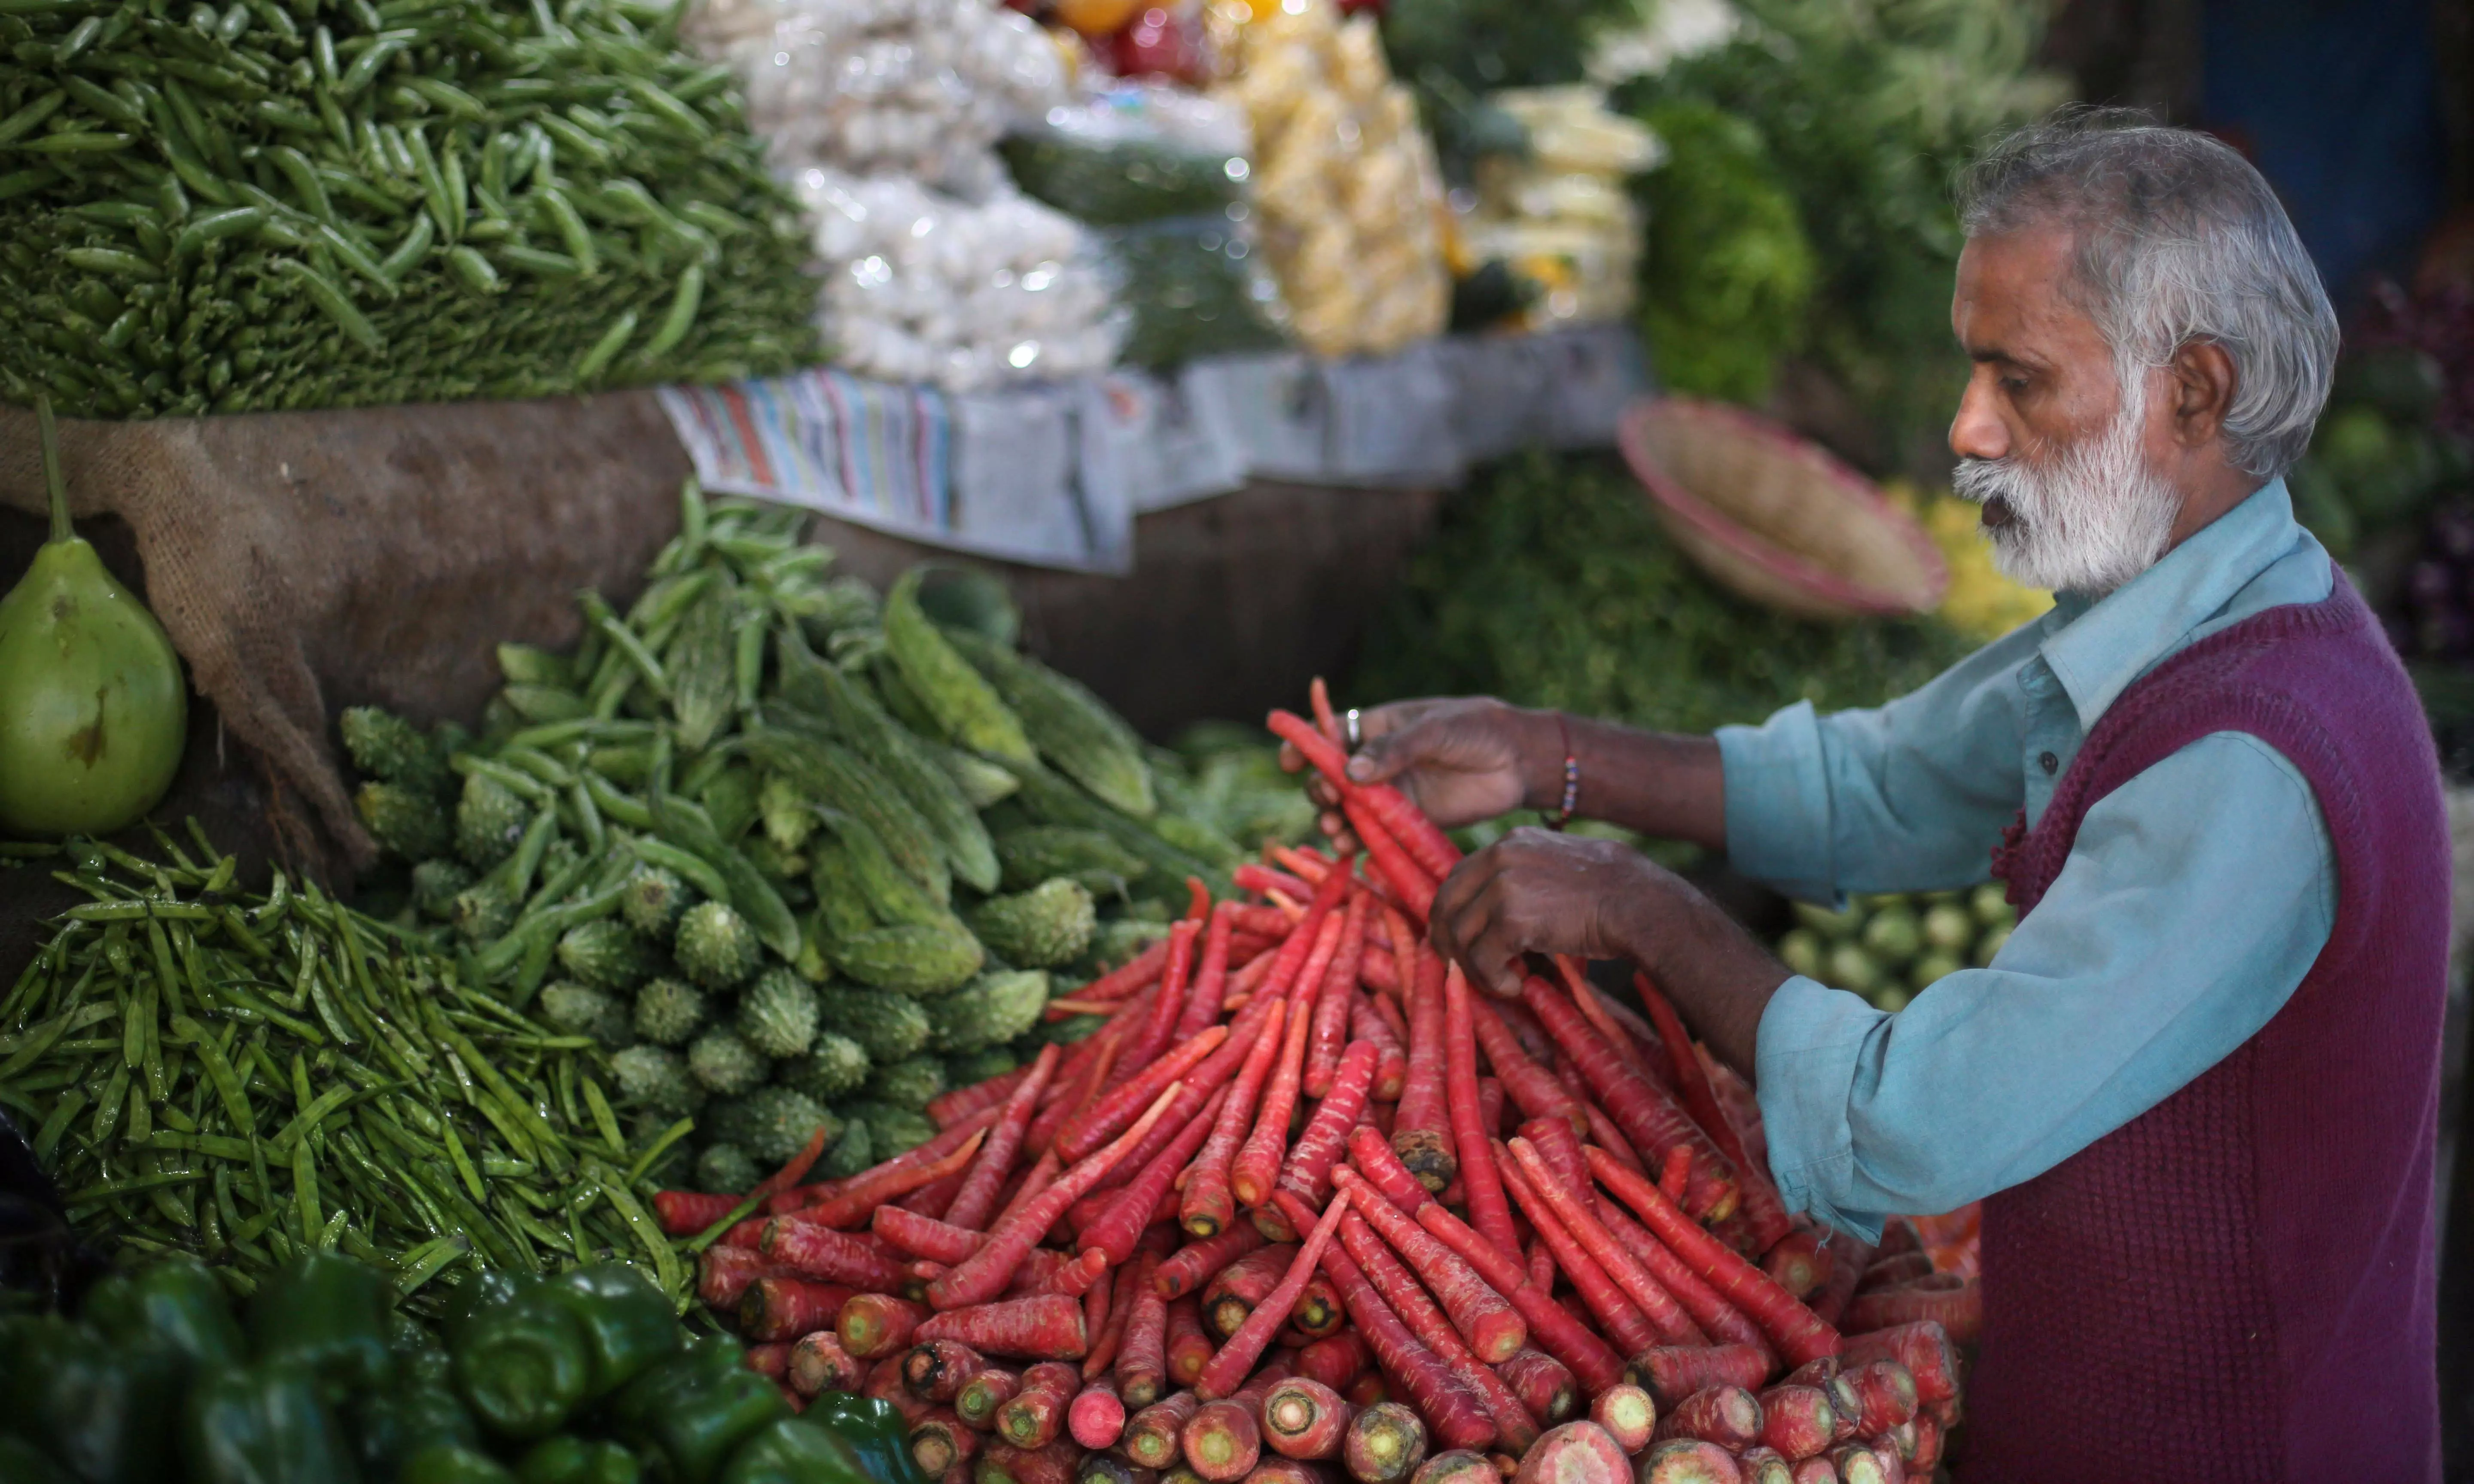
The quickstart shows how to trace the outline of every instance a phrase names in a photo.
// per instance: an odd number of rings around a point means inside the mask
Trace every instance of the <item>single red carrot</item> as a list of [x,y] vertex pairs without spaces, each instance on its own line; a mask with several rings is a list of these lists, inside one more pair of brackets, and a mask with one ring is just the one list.
[[1304,1289],[1351,1204],[1346,1191],[1336,1195],[1294,1257],[1279,1284],[1256,1306],[1205,1369],[1195,1389],[1208,1401],[1233,1393],[1250,1372]]
[[930,1101],[925,1111],[941,1131],[959,1119],[1003,1105],[1018,1086],[1030,1076],[1031,1067],[1024,1065],[963,1087],[950,1089]]
[[1147,1469],[1163,1470],[1175,1464],[1180,1456],[1180,1436],[1184,1424],[1191,1419],[1201,1403],[1190,1391],[1179,1390],[1138,1411],[1127,1424],[1120,1446],[1132,1463]]
[[925,1307],[886,1293],[853,1293],[841,1306],[835,1326],[847,1351],[860,1360],[872,1361],[908,1351],[919,1325],[930,1313]]
[[1857,1295],[1885,1288],[1902,1286],[1933,1274],[1935,1270],[1930,1257],[1919,1250],[1881,1256],[1867,1266],[1856,1288]]
[[1982,1300],[1979,1282],[1952,1273],[1936,1273],[1904,1284],[1857,1295],[1847,1307],[1846,1322],[1850,1330],[1860,1332],[1924,1321],[1938,1322],[1955,1342],[1968,1343],[1978,1337],[1982,1324]]
[[1274,1452],[1259,1457],[1254,1468],[1246,1476],[1243,1484],[1337,1484],[1336,1473],[1327,1464],[1311,1460],[1287,1458]]
[[1377,1064],[1377,1049],[1370,1041],[1351,1041],[1336,1069],[1336,1074],[1298,1138],[1280,1176],[1280,1184],[1314,1204],[1322,1201],[1331,1189],[1333,1172],[1349,1135],[1358,1127],[1370,1090]]
[[1142,1116],[1113,1142],[1084,1158],[1051,1185],[1001,1221],[979,1251],[929,1284],[929,1299],[934,1307],[948,1309],[984,1303],[1002,1292],[1030,1251],[1071,1205],[1084,1194],[1137,1143],[1164,1113],[1176,1090],[1174,1085],[1161,1091]]
[[[1483,1447],[1494,1440],[1497,1430],[1478,1394],[1421,1343],[1345,1251],[1327,1248],[1322,1256],[1323,1268],[1340,1289],[1358,1331],[1387,1374],[1396,1381],[1441,1439],[1456,1447]],[[1274,1198],[1293,1206],[1292,1220],[1303,1217],[1307,1210],[1294,1196],[1281,1193]]]
[[1131,1070],[1146,1068],[1178,1039],[1177,1028],[1183,1017],[1203,923],[1196,920],[1181,920],[1172,925],[1168,940],[1169,948],[1159,988],[1150,1011],[1121,1055],[1116,1081],[1123,1082]]
[[1602,1033],[1580,1016],[1571,997],[1533,975],[1524,982],[1524,999],[1584,1076],[1599,1102],[1614,1120],[1645,1162],[1662,1163],[1669,1149],[1681,1144],[1693,1148],[1690,1194],[1684,1206],[1698,1219],[1717,1220],[1734,1211],[1741,1196],[1724,1156],[1673,1100],[1616,1054]]
[[1305,1068],[1301,1085],[1308,1097],[1325,1098],[1338,1073],[1341,1057],[1349,1037],[1349,1013],[1366,942],[1372,897],[1367,892],[1352,893],[1342,915],[1343,926],[1337,947],[1315,993]]
[[1763,1271],[1795,1298],[1807,1302],[1825,1286],[1831,1272],[1831,1253],[1822,1245],[1819,1233],[1809,1230],[1792,1230],[1764,1253],[1761,1261]]
[[1373,1228],[1353,1211],[1341,1227],[1342,1241],[1348,1257],[1412,1333],[1478,1400],[1495,1426],[1500,1443],[1517,1452],[1535,1439],[1539,1426],[1507,1383],[1478,1358],[1445,1314]]
[[1253,1127],[1267,1081],[1287,1041],[1288,1008],[1284,1000],[1270,998],[1265,1019],[1248,1048],[1247,1057],[1201,1149],[1195,1158],[1181,1194],[1179,1224],[1192,1235],[1209,1241],[1224,1239],[1230,1232],[1237,1207],[1232,1187],[1233,1164]]
[[1194,1293],[1214,1280],[1231,1263],[1265,1245],[1266,1239],[1250,1224],[1232,1228],[1219,1235],[1186,1245],[1160,1263],[1152,1282],[1163,1298],[1174,1300]]
[[985,1143],[964,1176],[962,1185],[947,1207],[944,1220],[957,1228],[977,1232],[994,1209],[998,1194],[1022,1147],[1040,1098],[1052,1081],[1064,1052],[1053,1043],[1043,1047],[1026,1074],[1007,1099]]
[[742,1352],[741,1359],[747,1369],[774,1380],[787,1383],[791,1344],[775,1341],[750,1345]]
[[1295,987],[1303,974],[1321,938],[1326,922],[1345,904],[1352,884],[1348,872],[1333,872],[1316,886],[1305,914],[1288,935],[1264,978],[1259,982],[1259,992],[1293,999]]
[[1344,1330],[1301,1349],[1294,1363],[1297,1376],[1319,1382],[1336,1392],[1343,1390],[1366,1369],[1371,1358],[1362,1339],[1354,1331]]
[[1880,1458],[1870,1446],[1860,1443],[1850,1443],[1833,1450],[1830,1457],[1843,1484],[1889,1484],[1889,1475]]
[[915,1340],[957,1339],[985,1353],[1049,1360],[1078,1359],[1088,1351],[1088,1337],[1079,1302],[1062,1295],[1047,1294],[945,1310],[931,1315],[914,1333]]
[[1288,1272],[1297,1250],[1295,1243],[1279,1243],[1256,1248],[1224,1266],[1201,1292],[1201,1309],[1208,1328],[1225,1339],[1237,1331],[1279,1284]]
[[1652,1443],[1659,1410],[1651,1396],[1640,1387],[1627,1383],[1606,1388],[1591,1402],[1591,1418],[1609,1432],[1627,1454],[1638,1453]]
[[1920,1402],[1928,1404],[1954,1401],[1958,1395],[1955,1363],[1951,1340],[1941,1326],[1931,1321],[1908,1323],[1849,1337],[1838,1359],[1841,1367],[1862,1366],[1883,1358],[1897,1361],[1910,1373]]
[[1519,1250],[1503,1186],[1491,1157],[1494,1128],[1483,1115],[1475,1066],[1477,1051],[1468,986],[1458,963],[1447,966],[1444,984],[1444,1033],[1446,1110],[1458,1161],[1458,1173],[1466,1186],[1470,1224],[1507,1253]]
[[1758,1440],[1791,1463],[1820,1454],[1833,1443],[1838,1412],[1827,1391],[1801,1385],[1780,1385],[1760,1392],[1758,1397],[1763,1419]]
[[786,1211],[779,1219],[793,1220],[804,1226],[841,1229],[865,1225],[877,1207],[966,1167],[985,1137],[985,1129],[970,1134],[949,1152],[928,1162],[893,1171],[880,1165],[881,1174],[848,1185],[828,1198]]
[[1687,1396],[1666,1411],[1658,1427],[1658,1439],[1699,1438],[1734,1451],[1753,1445],[1760,1435],[1764,1416],[1758,1402],[1750,1391],[1734,1385],[1715,1385]]
[[871,1219],[871,1230],[896,1249],[912,1256],[950,1265],[965,1258],[985,1238],[982,1233],[919,1214],[895,1205],[880,1206]]
[[984,1363],[962,1383],[954,1400],[955,1410],[966,1425],[984,1431],[994,1429],[998,1410],[1018,1393],[1022,1373],[1011,1368]]
[[1423,870],[1384,825],[1379,816],[1356,799],[1344,800],[1342,808],[1370,863],[1369,881],[1421,926],[1427,920],[1440,880]]
[[974,1465],[973,1484],[1075,1484],[1083,1450],[1062,1436],[1036,1449],[1023,1449],[997,1436],[987,1440]]
[[1348,1322],[1346,1307],[1336,1288],[1325,1276],[1317,1273],[1309,1277],[1304,1291],[1293,1306],[1288,1320],[1296,1339],[1285,1335],[1278,1343],[1299,1347],[1338,1334]]
[[1395,997],[1399,992],[1396,957],[1390,953],[1386,945],[1376,944],[1370,939],[1370,950],[1361,958],[1359,982],[1369,990],[1377,1000],[1386,1000]]
[[1113,1366],[1122,1338],[1124,1318],[1128,1305],[1120,1302],[1114,1269],[1098,1274],[1084,1294],[1085,1327],[1093,1340],[1079,1369],[1086,1383]]
[[1169,1384],[1190,1389],[1217,1348],[1204,1328],[1198,1301],[1191,1296],[1170,1300],[1167,1316],[1165,1351]]
[[910,1443],[912,1458],[929,1477],[936,1477],[958,1466],[967,1465],[982,1448],[982,1433],[966,1425],[951,1407],[940,1407],[916,1421],[910,1428]]
[[1558,1274],[1551,1253],[1543,1239],[1533,1235],[1525,1254],[1527,1273],[1531,1282],[1542,1291],[1551,1293]]
[[1350,1131],[1347,1139],[1352,1168],[1397,1209],[1411,1215],[1435,1197],[1399,1160],[1389,1139],[1370,1126],[1362,1124]]
[[1148,945],[1125,964],[1094,980],[1076,992],[1077,997],[1097,1000],[1121,1000],[1158,982],[1164,972],[1169,950],[1167,939],[1163,937]]
[[1164,1209],[1170,1220],[1182,1209],[1181,1195],[1170,1187],[1178,1173],[1188,1168],[1197,1153],[1214,1128],[1228,1091],[1225,1087],[1190,1116],[1172,1141],[1157,1152],[1129,1184],[1122,1187],[1099,1218],[1081,1230],[1077,1241],[1079,1252],[1104,1252],[1111,1264],[1129,1260],[1143,1233],[1150,1229]]
[[1387,1401],[1370,1404],[1356,1414],[1346,1430],[1342,1451],[1343,1464],[1350,1477],[1360,1484],[1398,1484],[1412,1476],[1425,1459],[1428,1439],[1423,1422],[1412,1409],[1398,1403]]
[[715,1310],[735,1313],[741,1296],[759,1278],[794,1276],[772,1262],[760,1249],[718,1245],[707,1249],[698,1258],[698,1298]]
[[905,1279],[901,1265],[848,1233],[786,1217],[769,1218],[762,1229],[761,1251],[774,1264],[799,1276],[881,1292],[900,1291]]
[[1916,1430],[1916,1442],[1912,1455],[1907,1461],[1907,1472],[1917,1478],[1931,1479],[1943,1454],[1945,1438],[1941,1424],[1932,1416],[1920,1414],[1911,1424]]
[[1342,1392],[1346,1399],[1361,1408],[1378,1405],[1392,1400],[1392,1389],[1379,1366],[1362,1375]]
[[[1516,1310],[1473,1266],[1388,1202],[1360,1194],[1356,1204],[1361,1216],[1415,1272],[1439,1302],[1454,1328],[1480,1361],[1493,1365],[1510,1359],[1528,1342],[1527,1325]],[[1342,1190],[1352,1194],[1364,1191],[1368,1185],[1351,1171],[1342,1173]]]
[[1771,1356],[1752,1347],[1732,1346],[1655,1347],[1640,1352],[1635,1362],[1661,1407],[1671,1410],[1688,1396],[1716,1386],[1731,1386],[1748,1390],[1762,1386],[1772,1371]]
[[1694,1152],[1689,1146],[1680,1144],[1670,1147],[1666,1152],[1657,1181],[1660,1189],[1671,1200],[1680,1204],[1688,1198],[1689,1179],[1694,1160]]
[[878,1201],[911,1191],[930,1182],[910,1183],[897,1178],[911,1170],[943,1163],[951,1154],[993,1126],[1001,1111],[993,1106],[976,1111],[944,1127],[932,1139],[847,1179],[789,1187],[767,1198],[762,1211],[768,1216],[827,1209],[841,1197],[856,1192],[862,1198],[857,1216],[826,1222],[835,1226],[860,1226]]
[[664,1233],[672,1236],[696,1235],[728,1215],[743,1202],[745,1196],[660,1189],[651,1197],[654,1213]]
[[1790,1484],[1842,1484],[1841,1478],[1833,1463],[1827,1456],[1808,1460],[1792,1466],[1790,1472]]
[[1508,1161],[1502,1170],[1505,1185],[1550,1250],[1564,1276],[1568,1280],[1598,1328],[1624,1352],[1635,1352],[1661,1343],[1660,1330],[1618,1285],[1551,1207],[1522,1167]]
[[1418,1210],[1419,1224],[1467,1261],[1518,1311],[1537,1344],[1570,1368],[1591,1395],[1620,1381],[1623,1363],[1590,1325],[1555,1302],[1545,1286],[1531,1283],[1516,1262],[1438,1204],[1431,1203]]
[[1594,1174],[1616,1197],[1637,1213],[1653,1233],[1700,1277],[1755,1322],[1773,1340],[1790,1366],[1839,1352],[1839,1334],[1737,1254],[1719,1244],[1657,1189],[1598,1149],[1586,1150]]
[[1410,1484],[1506,1484],[1505,1475],[1486,1454],[1475,1449],[1460,1448],[1437,1453],[1427,1459],[1411,1477]]
[[1123,1433],[1127,1420],[1126,1407],[1112,1376],[1103,1376],[1086,1380],[1068,1407],[1068,1429],[1074,1441],[1084,1448],[1097,1449],[1114,1447]]
[[1627,1167],[1646,1176],[1648,1172],[1639,1156],[1610,1116],[1591,1100],[1581,1104],[1589,1124],[1585,1132],[1589,1140],[1604,1148]]
[[1075,1367],[1058,1362],[1041,1362],[1025,1370],[1015,1396],[997,1409],[994,1430],[1009,1444],[1022,1448],[1038,1448],[1056,1439],[1065,1428],[1067,1408],[1081,1387],[1081,1379]]
[[[1176,1039],[1188,1038],[1219,1020],[1222,1001],[1225,994],[1232,942],[1244,903],[1225,899],[1213,908],[1203,931],[1198,962],[1187,984],[1174,1030]],[[1283,938],[1288,930],[1284,922],[1277,930]]]
[[1734,1457],[1723,1447],[1698,1439],[1685,1438],[1656,1443],[1642,1458],[1637,1476],[1637,1484],[1743,1484],[1743,1475]]
[[810,1398],[826,1391],[856,1392],[864,1381],[865,1368],[843,1349],[837,1334],[831,1328],[820,1328],[804,1335],[792,1346],[788,1373],[793,1389]]
[[1904,1423],[1916,1414],[1919,1403],[1917,1383],[1911,1373],[1895,1359],[1876,1359],[1843,1373],[1855,1388],[1860,1406],[1856,1433],[1862,1438],[1875,1438]]
[[1745,1484],[1794,1484],[1793,1468],[1783,1454],[1765,1446],[1758,1446],[1744,1449],[1737,1456],[1737,1462]]
[[1843,1233],[1833,1233],[1829,1244],[1831,1252],[1831,1272],[1820,1292],[1809,1301],[1810,1305],[1823,1322],[1836,1325],[1875,1255],[1874,1247]]
[[1580,1400],[1579,1383],[1570,1369],[1544,1352],[1526,1346],[1496,1366],[1496,1372],[1540,1426],[1550,1426],[1570,1418]]
[[988,1364],[982,1355],[971,1348],[952,1340],[931,1341],[914,1345],[903,1357],[904,1381],[913,1394],[930,1402],[951,1403],[970,1378]]
[[911,1394],[903,1382],[901,1356],[885,1356],[870,1365],[859,1395],[884,1401],[901,1413],[907,1424],[917,1421],[934,1410],[934,1406]]
[[1370,996],[1352,992],[1349,997],[1349,1038],[1366,1041],[1376,1047],[1377,1066],[1369,1094],[1371,1101],[1395,1102],[1405,1087],[1407,1066],[1405,1043],[1376,1007],[1375,1001]]
[[1522,1455],[1512,1484],[1628,1484],[1632,1465],[1618,1442],[1595,1422],[1583,1420],[1554,1426]]
[[1390,784],[1358,784],[1346,777],[1346,754],[1332,740],[1321,736],[1304,720],[1285,711],[1274,710],[1266,723],[1279,736],[1297,746],[1300,754],[1331,782],[1345,802],[1361,804],[1371,819],[1382,826],[1427,877],[1440,881],[1461,860],[1461,852],[1445,833],[1395,787]]
[[1410,1033],[1407,1078],[1397,1106],[1392,1142],[1403,1164],[1432,1192],[1447,1187],[1459,1166],[1446,1105],[1445,968],[1439,956],[1419,945],[1408,1008]]
[[1155,1252],[1145,1252],[1130,1278],[1131,1286],[1119,1294],[1119,1302],[1126,1306],[1126,1323],[1115,1364],[1115,1375],[1121,1395],[1129,1408],[1141,1409],[1158,1400],[1165,1390],[1167,1301],[1158,1293],[1152,1280],[1161,1259]]
[[1293,1376],[1276,1384],[1266,1396],[1260,1424],[1266,1445],[1284,1457],[1307,1460],[1329,1458],[1339,1455],[1347,1426],[1356,1410],[1326,1383],[1301,1376]]
[[1287,1149],[1290,1121],[1297,1105],[1307,1036],[1312,1024],[1307,1006],[1291,1001],[1278,1060],[1266,1086],[1251,1133],[1231,1164],[1230,1188],[1239,1204],[1249,1208],[1260,1206],[1268,1199],[1275,1184]]
[[1526,1119],[1556,1117],[1569,1122],[1577,1134],[1588,1134],[1588,1121],[1578,1099],[1543,1065],[1527,1054],[1493,1004],[1472,999],[1470,1012],[1471,1029],[1492,1070]]

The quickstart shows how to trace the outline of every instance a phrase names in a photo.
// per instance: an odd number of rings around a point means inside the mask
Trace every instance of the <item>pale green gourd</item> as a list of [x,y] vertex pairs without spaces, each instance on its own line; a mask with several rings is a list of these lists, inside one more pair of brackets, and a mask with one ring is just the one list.
[[0,603],[0,829],[39,835],[103,834],[133,823],[166,792],[181,762],[185,737],[185,687],[178,656],[150,610],[109,574],[93,548],[71,529],[50,400],[37,398],[37,417],[51,509],[51,534],[21,581]]

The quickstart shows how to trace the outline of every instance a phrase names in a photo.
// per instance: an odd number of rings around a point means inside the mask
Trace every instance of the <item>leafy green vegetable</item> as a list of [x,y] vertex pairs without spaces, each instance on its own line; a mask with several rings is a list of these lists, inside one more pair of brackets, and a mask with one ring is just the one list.
[[1817,267],[1792,195],[1753,124],[1699,100],[1680,99],[1655,104],[1641,114],[1673,152],[1665,167],[1641,178],[1647,227],[1641,321],[1661,377],[1676,391],[1756,403],[1766,395],[1779,357],[1799,347]]

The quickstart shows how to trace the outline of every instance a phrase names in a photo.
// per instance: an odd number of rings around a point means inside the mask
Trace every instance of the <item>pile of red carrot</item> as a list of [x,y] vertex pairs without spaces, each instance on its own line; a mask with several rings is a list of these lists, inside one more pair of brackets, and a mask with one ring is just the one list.
[[881,1397],[910,1417],[917,1461],[949,1484],[1860,1484],[1931,1477],[1960,1400],[1948,1327],[1963,1324],[1974,1291],[1931,1268],[1910,1232],[1895,1227],[1879,1253],[1791,1219],[1766,1175],[1748,1090],[1700,1053],[1656,989],[1637,976],[1645,1021],[1562,962],[1509,1002],[1479,995],[1423,941],[1424,915],[1459,850],[1396,789],[1349,783],[1319,682],[1315,721],[1275,711],[1270,725],[1334,785],[1360,853],[1273,848],[1237,873],[1246,899],[1213,901],[1197,882],[1189,915],[1150,949],[1051,1009],[1109,1016],[1097,1034],[930,1105],[939,1137],[851,1179],[802,1185],[814,1148],[745,1198],[664,1191],[655,1205],[672,1233],[708,1233],[700,1293],[750,1341],[749,1362],[797,1400],[832,1389]]

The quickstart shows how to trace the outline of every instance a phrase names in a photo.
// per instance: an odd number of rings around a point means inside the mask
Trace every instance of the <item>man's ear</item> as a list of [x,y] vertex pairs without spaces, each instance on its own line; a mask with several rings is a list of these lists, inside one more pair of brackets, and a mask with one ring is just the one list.
[[2187,448],[2202,448],[2218,438],[2230,412],[2236,392],[2237,371],[2228,350],[2215,340],[2195,339],[2179,347],[2166,367],[2171,377],[2175,439]]

